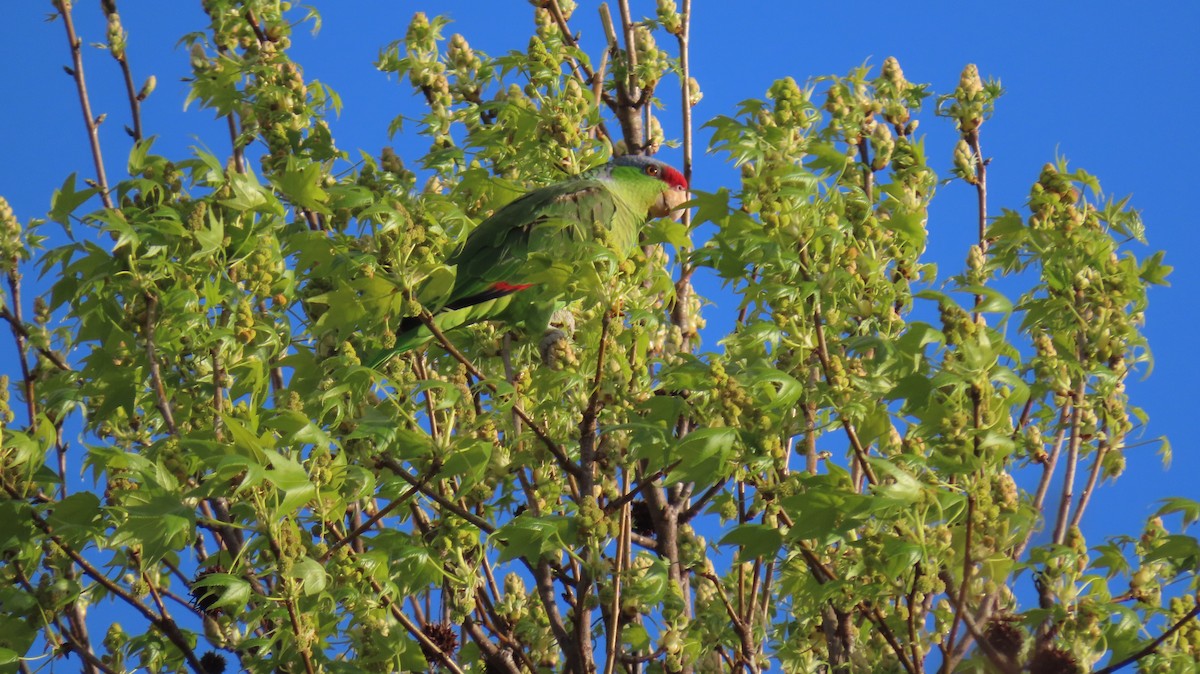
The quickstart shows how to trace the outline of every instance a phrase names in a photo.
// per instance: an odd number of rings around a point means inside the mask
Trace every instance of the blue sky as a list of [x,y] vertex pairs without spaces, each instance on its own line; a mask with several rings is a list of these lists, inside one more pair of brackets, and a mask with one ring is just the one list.
[[[705,95],[695,112],[698,121],[734,112],[738,100],[762,96],[774,78],[790,75],[802,82],[896,55],[910,81],[931,83],[936,92],[952,91],[964,63],[975,62],[985,77],[998,77],[1008,91],[982,133],[984,152],[994,158],[988,172],[992,214],[1005,207],[1019,210],[1042,165],[1060,155],[1098,176],[1106,191],[1119,196],[1131,193],[1146,222],[1151,250],[1166,249],[1172,286],[1152,290],[1147,329],[1157,366],[1149,380],[1130,382],[1131,395],[1151,416],[1145,439],[1169,435],[1176,455],[1171,471],[1164,472],[1151,444],[1129,451],[1129,470],[1119,482],[1105,486],[1093,501],[1086,531],[1094,545],[1102,533],[1136,533],[1157,499],[1171,494],[1199,498],[1200,456],[1193,449],[1191,426],[1200,371],[1194,352],[1200,277],[1193,255],[1200,243],[1192,205],[1200,139],[1189,116],[1200,107],[1200,42],[1193,33],[1200,22],[1200,3],[858,2],[695,2],[692,67]],[[316,39],[301,27],[292,53],[308,78],[321,80],[341,93],[346,109],[331,124],[339,146],[355,155],[358,147],[376,154],[389,143],[410,164],[428,144],[423,138],[387,138],[387,125],[396,114],[419,114],[419,103],[406,87],[371,66],[381,47],[402,36],[415,6],[455,18],[447,33],[462,32],[474,47],[492,55],[526,47],[532,9],[527,2],[452,1],[421,3],[363,0],[318,3],[325,24]],[[53,190],[71,172],[93,175],[73,82],[61,69],[70,59],[61,23],[45,23],[51,3],[24,1],[7,6],[0,28],[0,83],[6,99],[0,110],[0,191],[23,221],[45,214]],[[203,145],[220,155],[228,151],[225,128],[197,106],[185,111],[187,52],[175,44],[182,34],[206,27],[198,2],[152,2],[140,0],[120,4],[130,40],[129,55],[137,79],[156,74],[159,90],[146,101],[142,116],[148,134],[158,135],[157,154],[185,156],[190,146]],[[929,259],[938,262],[943,278],[959,269],[973,237],[973,189],[959,182],[942,187],[931,213]],[[122,126],[129,118],[118,69],[103,50],[84,48],[94,111],[109,113],[101,130],[110,178],[119,180],[129,145]],[[948,121],[935,119],[929,104],[921,119],[932,163],[942,177],[948,176],[954,137]],[[718,158],[698,154],[694,184],[701,189],[736,188],[737,172]],[[80,3],[75,19],[85,43],[104,41],[104,23],[97,3]],[[572,20],[589,52],[599,54],[600,27],[589,7]],[[15,372],[11,340],[0,338],[0,369]],[[717,323],[732,310],[718,299],[709,316]],[[634,15],[653,14],[653,2],[634,0]],[[703,148],[708,136],[701,129],[697,146]],[[662,157],[678,162],[678,154],[668,151]]]

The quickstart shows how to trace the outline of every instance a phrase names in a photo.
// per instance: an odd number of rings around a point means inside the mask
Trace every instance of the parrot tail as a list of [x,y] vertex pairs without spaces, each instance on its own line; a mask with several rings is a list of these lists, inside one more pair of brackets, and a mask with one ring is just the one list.
[[400,330],[397,335],[395,346],[376,354],[365,363],[367,367],[377,370],[387,363],[393,357],[421,346],[432,338],[432,334],[418,317],[409,317],[401,321]]

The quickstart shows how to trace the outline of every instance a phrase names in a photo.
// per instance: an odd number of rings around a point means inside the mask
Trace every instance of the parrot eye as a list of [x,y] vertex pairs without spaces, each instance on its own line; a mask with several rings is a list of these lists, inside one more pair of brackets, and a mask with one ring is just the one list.
[[655,177],[659,176],[660,172],[660,168],[656,165],[650,164],[645,167],[644,171],[647,175]]

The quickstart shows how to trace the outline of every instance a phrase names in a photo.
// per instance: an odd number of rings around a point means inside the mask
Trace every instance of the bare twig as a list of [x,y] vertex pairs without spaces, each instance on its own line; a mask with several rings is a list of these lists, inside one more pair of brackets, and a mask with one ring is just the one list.
[[[85,634],[82,638],[73,633],[77,625],[73,621],[68,627],[64,627],[58,619],[45,616],[52,619],[45,624],[45,638],[47,646],[63,652],[74,652],[82,658],[85,673],[102,672],[106,674],[116,674],[115,670],[110,669],[95,655]],[[36,590],[29,581],[21,565],[20,561],[14,558],[6,561],[12,566],[17,584],[21,586],[23,590],[31,596],[36,594]],[[50,630],[50,621],[57,630],[57,634]],[[65,646],[57,642],[55,638],[60,638],[65,642]]]
[[1070,520],[1070,527],[1078,527],[1099,479],[1104,460],[1110,447],[1107,441],[1101,440],[1094,457],[1092,466],[1086,483]]
[[237,173],[242,174],[246,173],[245,155],[244,150],[240,141],[240,135],[237,128],[237,123],[232,112],[226,118],[231,139],[231,143],[234,162],[234,168]]
[[1066,536],[1068,525],[1068,517],[1073,497],[1075,477],[1078,464],[1079,450],[1081,443],[1080,427],[1081,419],[1081,406],[1086,390],[1086,379],[1081,376],[1076,388],[1073,401],[1069,430],[1069,439],[1067,449],[1067,461],[1052,541],[1057,544],[1062,544]]
[[[1061,449],[1065,440],[1067,427],[1067,420],[1073,408],[1069,400],[1060,412],[1059,425],[1051,452],[1043,462],[1043,471],[1031,505],[1036,512],[1042,512],[1043,505],[1061,453]],[[1030,543],[1037,530],[1035,527],[1030,527],[1021,543],[1013,549],[1010,558],[1018,560]]]
[[[110,53],[118,63],[122,73],[130,106],[132,127],[127,129],[135,142],[143,140],[143,132],[141,116],[141,102],[149,92],[139,93],[134,83],[133,77],[126,50],[122,44],[119,48],[110,43],[109,47]],[[119,21],[119,15],[116,5],[116,0],[101,0],[101,5],[104,13],[110,22]]]
[[[15,314],[9,311],[7,307],[0,306],[0,318],[8,322],[18,344],[18,351],[23,353],[25,348],[20,345],[23,341],[27,342],[31,336],[20,316],[19,283],[19,277],[15,279],[10,276],[8,280],[12,291]],[[57,369],[63,371],[70,371],[71,367],[65,362],[59,354],[50,349],[39,346],[33,347]],[[12,287],[16,280],[16,288]]]
[[[378,511],[353,530],[329,546],[327,551],[318,560],[325,564],[338,549],[356,539],[389,514],[393,510],[408,501],[419,489],[415,484],[383,508]],[[427,478],[423,478],[420,483],[424,484]]]
[[[617,647],[623,622],[620,615],[622,588],[622,575],[628,563],[629,552],[631,547],[631,518],[630,507],[621,507],[620,517],[612,580],[613,584],[612,601],[609,610],[610,625],[606,647],[606,659],[604,667],[604,674],[613,674],[617,659]],[[623,472],[621,478],[622,488],[628,488],[629,476],[627,472]]]
[[495,531],[495,527],[486,521],[443,496],[429,486],[426,482],[427,478],[419,479],[413,476],[395,459],[388,457],[382,457],[377,460],[379,464],[387,468],[422,494],[431,499],[450,512],[469,522],[486,534],[490,534]]
[[[305,667],[306,674],[316,674],[316,669],[312,659],[311,646],[304,637],[305,629],[301,622],[300,617],[296,609],[293,592],[287,591],[295,582],[294,578],[282,578],[284,596],[281,599],[289,618],[292,634],[295,640],[295,645],[300,654]],[[281,565],[285,556],[273,532],[272,528],[268,527],[266,537],[271,551],[277,563]]]
[[[677,36],[680,64],[682,126],[683,130],[683,172],[686,183],[691,184],[693,167],[693,140],[689,43],[690,34],[691,0],[684,0],[681,15],[681,30]],[[677,255],[680,266],[679,276],[675,284],[675,292],[671,309],[671,317],[673,324],[680,328],[682,340],[681,350],[690,351],[692,341],[696,336],[695,319],[687,314],[691,304],[690,300],[693,290],[690,281],[695,271],[694,266],[688,260],[686,250],[678,250]],[[691,230],[691,209],[683,212],[683,223],[686,230]]]
[[1018,674],[1021,670],[1020,666],[1008,656],[996,650],[986,638],[973,617],[968,613],[963,613],[963,619],[968,631],[980,649],[1000,674]]
[[978,235],[979,242],[982,252],[986,253],[989,243],[986,237],[987,217],[987,192],[986,173],[989,162],[984,160],[981,148],[979,131],[975,128],[966,139],[974,154],[976,177],[975,187],[977,191]]
[[91,149],[101,199],[105,207],[110,209],[114,207],[106,175],[98,133],[98,123],[92,112],[84,75],[82,55],[82,43],[76,32],[70,8],[70,3],[65,0],[54,0],[54,5],[62,18],[71,50],[73,67],[69,71],[75,81]]
[[379,598],[387,604],[389,611],[395,620],[401,624],[410,635],[420,643],[423,650],[434,654],[438,665],[446,667],[453,674],[464,674],[463,670],[405,614],[402,606],[393,601],[385,593],[383,586],[373,578],[369,578],[371,586]]
[[[868,452],[861,442],[854,426],[844,414],[839,414],[839,418],[853,450],[858,463],[869,484],[874,485],[878,483],[878,479],[867,461]],[[824,322],[820,306],[814,303],[813,312],[814,329],[817,339],[817,352],[820,363],[827,380],[829,379],[832,371],[829,358],[829,352],[824,333]]]

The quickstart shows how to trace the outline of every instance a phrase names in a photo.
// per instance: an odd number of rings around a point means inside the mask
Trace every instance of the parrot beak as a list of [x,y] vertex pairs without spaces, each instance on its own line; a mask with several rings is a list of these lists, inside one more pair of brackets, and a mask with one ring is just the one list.
[[689,193],[681,186],[675,186],[661,193],[649,210],[649,214],[653,217],[670,217],[675,220],[682,218],[683,209],[679,207],[689,199]]

